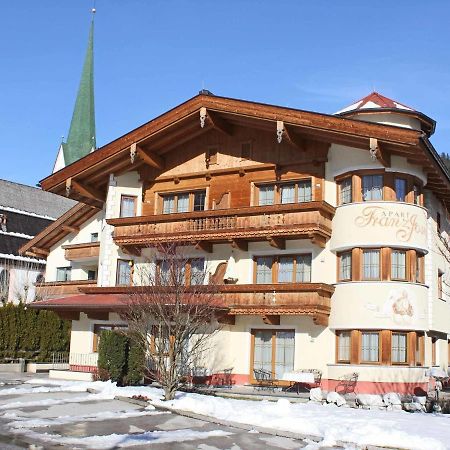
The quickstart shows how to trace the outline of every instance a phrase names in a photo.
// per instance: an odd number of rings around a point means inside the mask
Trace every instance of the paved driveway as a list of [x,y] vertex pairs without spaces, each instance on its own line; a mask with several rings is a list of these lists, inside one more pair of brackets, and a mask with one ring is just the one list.
[[[210,450],[223,449],[235,450],[288,449],[299,449],[308,446],[307,442],[213,424],[205,421],[181,416],[172,413],[149,409],[117,399],[106,399],[87,392],[39,392],[43,387],[26,384],[14,384],[16,376],[3,376],[0,372],[0,382],[6,382],[0,389],[0,449],[28,448],[32,444],[35,449],[87,448],[104,449],[121,448],[167,450],[190,449]],[[315,444],[309,448],[318,449]]]

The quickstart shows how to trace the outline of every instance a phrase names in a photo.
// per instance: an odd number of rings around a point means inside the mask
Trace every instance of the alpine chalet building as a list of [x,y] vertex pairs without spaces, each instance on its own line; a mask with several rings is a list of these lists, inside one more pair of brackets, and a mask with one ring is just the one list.
[[136,281],[136,268],[153,258],[155,244],[181,242],[192,266],[207,267],[220,283],[220,295],[226,308],[215,349],[207,368],[211,375],[230,367],[235,384],[255,383],[254,368],[270,370],[279,381],[287,371],[306,369],[322,370],[322,388],[333,390],[341,376],[358,373],[357,392],[410,392],[427,386],[426,368],[437,365],[447,371],[449,363],[450,314],[448,216],[450,201],[450,176],[429,140],[436,123],[424,114],[375,92],[337,113],[330,115],[216,96],[204,90],[191,99],[91,153],[86,143],[86,155],[41,180],[43,189],[75,200],[79,203],[21,249],[25,256],[34,250],[48,254],[45,281],[39,288],[46,291],[45,299],[32,305],[36,308],[49,309],[72,321],[70,371],[65,376],[87,378],[96,370],[98,331],[125,325],[120,314]]

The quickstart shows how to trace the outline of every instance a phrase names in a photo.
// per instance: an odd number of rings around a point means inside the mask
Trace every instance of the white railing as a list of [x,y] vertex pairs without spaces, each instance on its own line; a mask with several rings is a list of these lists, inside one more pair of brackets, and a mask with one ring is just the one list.
[[97,365],[98,357],[98,353],[70,353],[69,358],[69,364],[71,365],[84,366],[92,366],[96,367]]

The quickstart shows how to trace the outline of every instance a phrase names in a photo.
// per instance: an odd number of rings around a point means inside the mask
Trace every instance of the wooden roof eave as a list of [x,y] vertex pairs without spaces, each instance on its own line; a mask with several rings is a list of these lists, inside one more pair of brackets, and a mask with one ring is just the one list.
[[21,255],[30,255],[34,253],[32,250],[33,247],[48,251],[49,251],[52,246],[71,233],[76,232],[80,225],[93,216],[98,212],[96,209],[82,203],[78,203],[54,222],[44,229],[32,239],[25,244],[18,250]]
[[119,138],[41,181],[42,188],[52,192],[61,193],[64,188],[64,184],[67,179],[80,176],[88,170],[98,172],[121,154],[129,160],[129,149],[132,144],[142,142],[146,145],[154,139],[182,122],[191,120],[203,107],[218,114],[231,115],[238,117],[244,117],[271,122],[281,120],[303,132],[307,130],[314,132],[328,133],[332,142],[332,134],[352,137],[362,141],[365,146],[369,138],[375,138],[392,145],[417,145],[420,135],[418,131],[380,124],[366,122],[318,113],[298,110],[246,101],[206,95],[199,95]]

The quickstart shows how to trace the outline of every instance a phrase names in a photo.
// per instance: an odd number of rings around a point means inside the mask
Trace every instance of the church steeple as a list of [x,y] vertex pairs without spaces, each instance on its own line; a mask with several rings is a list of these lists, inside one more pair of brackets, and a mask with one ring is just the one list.
[[[94,74],[93,69],[94,63],[93,56],[94,22],[94,14],[91,23],[87,50],[76,100],[67,140],[66,142],[62,142],[58,154],[53,171],[55,172],[85,156],[96,149],[95,122],[94,93]],[[95,8],[91,12],[95,14]]]

